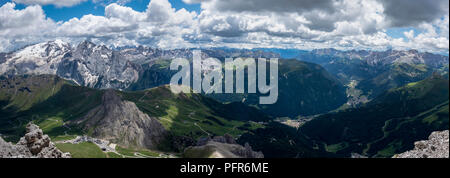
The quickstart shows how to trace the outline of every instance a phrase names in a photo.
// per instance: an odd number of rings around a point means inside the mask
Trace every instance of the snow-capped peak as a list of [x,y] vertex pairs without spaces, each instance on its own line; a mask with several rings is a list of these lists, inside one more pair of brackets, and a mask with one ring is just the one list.
[[65,54],[70,51],[70,44],[60,40],[56,40],[54,41],[45,42],[32,45],[28,46],[13,53],[10,56],[0,67],[0,74],[3,74],[9,70],[14,69],[12,70],[21,73],[46,74],[56,74],[56,69],[55,65],[59,63]]

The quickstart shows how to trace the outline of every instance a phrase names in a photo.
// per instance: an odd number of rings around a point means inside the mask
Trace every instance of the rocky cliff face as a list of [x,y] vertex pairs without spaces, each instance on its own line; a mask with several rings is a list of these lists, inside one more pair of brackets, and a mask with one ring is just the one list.
[[167,132],[161,124],[156,119],[151,117],[139,110],[135,103],[127,101],[123,101],[117,93],[113,90],[106,90],[103,96],[101,105],[93,109],[83,118],[78,123],[84,123],[86,131],[92,130],[92,137],[104,139],[125,146],[133,146],[143,148],[153,148],[165,138]]
[[428,140],[424,140],[415,142],[415,148],[412,150],[399,154],[395,155],[394,158],[449,158],[449,132],[447,129],[446,131],[434,132],[430,135]]
[[74,49],[66,53],[63,59],[58,65],[57,72],[56,74],[62,77],[73,80],[79,84],[85,86],[100,88],[126,88],[138,79],[139,71],[138,73],[139,67],[130,62],[130,60],[126,59],[120,52],[112,50],[102,45],[96,45],[93,43],[86,41],[81,43]]
[[64,153],[59,150],[50,139],[48,135],[44,135],[42,131],[39,127],[35,125],[30,123],[26,127],[27,132],[24,137],[21,138],[19,142],[15,145],[6,142],[0,137],[0,158],[69,158],[71,157],[70,153]]
[[186,148],[184,152],[184,157],[197,158],[255,158],[264,158],[263,152],[257,152],[252,150],[251,146],[247,142],[243,147],[235,142],[234,138],[227,134],[223,136],[216,136],[212,138],[207,138],[199,139],[196,146]]
[[[192,49],[181,49],[165,50],[146,47],[137,47],[112,49],[102,45],[97,45],[89,41],[85,41],[76,46],[70,44],[60,40],[56,40],[28,46],[10,53],[0,53],[0,75],[45,74],[54,74],[66,79],[71,80],[83,86],[98,88],[105,88],[124,89],[129,88],[131,84],[136,82],[145,71],[144,67],[151,66],[161,59],[168,59],[181,58],[192,59]],[[234,50],[232,54],[228,51],[217,49],[208,49],[201,54],[204,59],[210,56],[223,58],[231,56],[266,57],[277,57],[272,53],[264,53],[260,51],[244,50]]]

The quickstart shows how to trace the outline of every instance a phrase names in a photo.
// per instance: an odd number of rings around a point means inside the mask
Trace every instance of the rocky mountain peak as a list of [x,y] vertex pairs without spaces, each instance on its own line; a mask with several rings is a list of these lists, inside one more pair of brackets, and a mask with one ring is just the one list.
[[400,154],[394,155],[394,158],[449,158],[449,130],[444,130],[446,131],[438,131],[431,133],[428,139],[429,140],[426,140],[418,141],[414,143],[415,147],[414,149]]
[[156,118],[151,117],[139,110],[135,103],[123,100],[116,91],[109,89],[104,92],[101,105],[93,109],[83,118],[79,122],[86,122],[86,130],[93,129],[93,137],[104,139],[125,146],[130,146],[130,145],[141,148],[153,148],[163,140],[167,133],[164,127],[160,124]]
[[371,65],[389,65],[395,63],[421,64],[425,64],[430,66],[439,68],[443,65],[448,65],[448,56],[446,56],[424,52],[419,51],[414,49],[408,50],[395,50],[389,49],[385,51],[372,51],[358,50],[342,51],[334,49],[326,48],[328,49],[317,49],[310,51],[309,55],[321,56],[330,57],[328,62],[332,62],[337,59],[333,58],[336,57],[350,59],[360,59],[366,62]]
[[89,49],[96,46],[97,45],[93,43],[90,41],[86,40],[82,42],[77,46],[77,48],[84,49]]
[[70,44],[62,41],[63,40],[55,40],[53,41],[46,42],[42,43],[39,43],[34,45],[28,46],[16,52],[16,56],[21,57],[26,57],[27,54],[30,57],[56,57],[61,55],[65,53],[70,50]]
[[44,135],[41,129],[36,125],[29,123],[26,128],[26,132],[25,136],[21,138],[19,142],[15,145],[6,142],[0,137],[0,158],[69,158],[71,157],[70,153],[64,153],[59,150],[50,139],[48,135]]

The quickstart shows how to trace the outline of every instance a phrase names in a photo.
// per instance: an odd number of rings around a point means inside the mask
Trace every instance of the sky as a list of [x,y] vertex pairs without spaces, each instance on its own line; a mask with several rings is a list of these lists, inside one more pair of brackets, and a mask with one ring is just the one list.
[[440,53],[448,55],[449,47],[449,4],[447,0],[297,0],[140,0],[0,0],[0,52],[8,52],[27,45],[59,39],[74,44],[86,40],[113,47],[141,45],[164,49],[221,47],[240,48],[275,48],[308,50],[322,48],[334,48],[344,50],[360,49],[375,50],[395,49],[400,50],[415,49],[424,52]]

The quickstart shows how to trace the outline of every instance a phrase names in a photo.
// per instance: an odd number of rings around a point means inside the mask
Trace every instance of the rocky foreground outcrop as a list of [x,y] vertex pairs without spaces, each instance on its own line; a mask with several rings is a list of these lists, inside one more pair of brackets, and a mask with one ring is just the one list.
[[434,132],[430,135],[428,140],[424,140],[415,142],[415,149],[400,154],[394,155],[394,158],[449,158],[449,130],[445,130],[447,131],[440,131]]
[[247,143],[243,146],[237,144],[232,136],[226,134],[223,136],[218,136],[211,138],[207,138],[199,139],[197,146],[193,146],[186,148],[184,152],[184,156],[190,158],[264,158],[263,152],[256,152],[252,150],[251,146]]
[[70,153],[64,153],[59,150],[50,139],[48,135],[44,135],[41,129],[36,125],[29,123],[26,128],[27,133],[20,140],[16,145],[14,145],[5,141],[0,137],[0,158],[71,158]]

